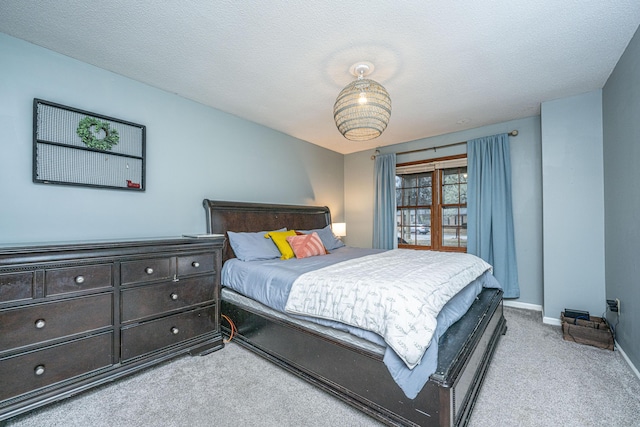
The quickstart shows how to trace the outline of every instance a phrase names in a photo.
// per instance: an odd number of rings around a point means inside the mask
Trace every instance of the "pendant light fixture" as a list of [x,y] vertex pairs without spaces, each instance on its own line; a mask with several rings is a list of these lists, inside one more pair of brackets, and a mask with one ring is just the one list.
[[364,141],[376,138],[382,134],[388,124],[391,113],[391,100],[389,94],[383,86],[375,81],[364,77],[373,72],[373,64],[362,62],[353,65],[350,70],[357,79],[345,87],[338,96],[334,105],[334,119],[337,127],[341,134],[347,139],[355,141]]

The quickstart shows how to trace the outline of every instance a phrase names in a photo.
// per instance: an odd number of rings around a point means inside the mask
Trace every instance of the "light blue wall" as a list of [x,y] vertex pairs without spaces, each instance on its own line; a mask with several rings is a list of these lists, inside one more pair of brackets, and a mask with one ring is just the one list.
[[621,309],[619,320],[613,312],[608,315],[609,322],[617,324],[616,339],[626,354],[636,367],[640,367],[640,190],[638,174],[640,170],[640,30],[638,30],[625,51],[603,89],[603,117],[604,173],[606,295],[608,299],[621,299]]
[[[521,296],[516,302],[541,306],[543,302],[542,274],[542,202],[540,118],[537,116],[524,119],[507,122],[381,148],[380,153],[399,152],[444,145],[518,129],[519,133],[518,137],[510,137],[510,149],[512,165],[512,182],[515,240]],[[347,243],[352,246],[371,247],[372,243],[374,189],[372,151],[367,151],[345,155],[345,204],[347,228]],[[457,146],[414,154],[399,156],[397,162],[403,162],[466,153],[466,145]]]
[[544,316],[549,319],[558,319],[565,308],[586,310],[595,315],[601,315],[605,308],[604,265],[604,199],[602,131],[602,91],[598,90],[584,94],[543,103],[541,108],[542,142],[544,272]]
[[[153,237],[205,232],[204,198],[227,200],[326,205],[332,209],[334,220],[341,220],[344,215],[344,156],[236,117],[11,37],[0,33],[0,243],[16,243],[87,239]],[[133,192],[38,184],[32,182],[32,153],[33,101],[34,97],[145,125],[147,129],[147,191]]]

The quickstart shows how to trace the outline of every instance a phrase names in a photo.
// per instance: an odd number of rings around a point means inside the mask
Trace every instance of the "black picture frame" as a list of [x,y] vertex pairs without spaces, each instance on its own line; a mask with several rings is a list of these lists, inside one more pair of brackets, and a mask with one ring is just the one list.
[[[132,191],[146,191],[145,171],[146,141],[146,126],[36,98],[34,98],[33,109],[33,182],[40,184],[66,185]],[[81,123],[93,133],[81,137]]]

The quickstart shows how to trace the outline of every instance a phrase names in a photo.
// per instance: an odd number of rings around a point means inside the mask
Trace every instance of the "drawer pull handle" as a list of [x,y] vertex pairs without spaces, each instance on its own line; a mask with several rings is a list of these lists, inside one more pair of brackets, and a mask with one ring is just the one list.
[[85,279],[84,276],[80,275],[76,277],[75,276],[75,281],[77,284],[81,284],[84,283]]
[[171,299],[175,301],[176,300],[178,300],[178,294],[176,293],[171,293],[170,296]]
[[46,323],[44,319],[37,319],[35,322],[35,326],[37,329],[41,329],[45,327]]
[[153,268],[147,267],[145,270],[146,273],[150,275],[153,274],[154,271]]
[[177,335],[179,333],[179,329],[176,327],[172,327],[171,329],[171,333],[175,335]]
[[200,266],[199,262],[193,262],[192,265],[195,268],[199,268]]
[[34,368],[34,372],[36,376],[40,376],[44,374],[45,370],[45,366],[43,365],[39,365]]

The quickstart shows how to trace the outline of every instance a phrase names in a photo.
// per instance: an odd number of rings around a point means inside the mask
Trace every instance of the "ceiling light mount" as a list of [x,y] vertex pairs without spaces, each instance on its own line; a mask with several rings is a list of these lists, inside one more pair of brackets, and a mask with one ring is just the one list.
[[347,139],[355,141],[364,141],[376,138],[386,129],[391,113],[391,99],[385,88],[375,81],[364,77],[373,72],[374,68],[372,63],[362,61],[352,65],[349,72],[358,78],[346,86],[339,94],[334,105],[334,120],[339,131]]
[[350,67],[349,71],[353,75],[358,78],[362,78],[372,73],[375,69],[374,65],[369,62],[358,62]]

